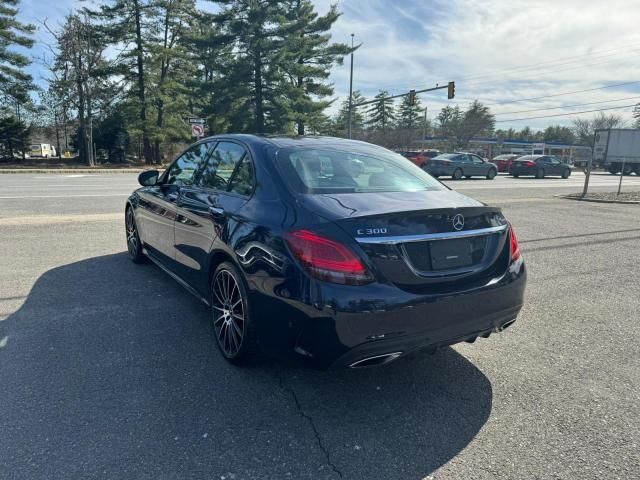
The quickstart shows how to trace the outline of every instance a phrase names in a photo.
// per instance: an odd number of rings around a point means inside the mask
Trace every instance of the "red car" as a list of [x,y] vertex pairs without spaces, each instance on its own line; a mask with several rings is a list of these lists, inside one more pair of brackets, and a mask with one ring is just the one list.
[[420,167],[424,166],[428,163],[430,159],[435,157],[441,153],[437,150],[428,150],[424,151],[408,151],[398,152],[406,158],[410,160],[415,164]]
[[496,164],[499,172],[509,172],[512,165],[516,158],[520,157],[522,155],[514,154],[504,154],[496,156],[492,159],[492,163]]

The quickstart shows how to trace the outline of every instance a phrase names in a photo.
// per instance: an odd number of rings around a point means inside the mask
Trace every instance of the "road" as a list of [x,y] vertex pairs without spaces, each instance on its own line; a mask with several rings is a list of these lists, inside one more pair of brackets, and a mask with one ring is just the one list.
[[[640,265],[640,206],[585,203],[553,198],[554,194],[580,191],[583,177],[577,173],[568,180],[499,179],[447,182],[452,187],[487,202],[500,205],[516,227],[529,271],[526,305],[515,325],[501,334],[437,352],[403,359],[377,369],[318,372],[283,361],[269,361],[243,370],[227,364],[217,352],[205,308],[154,265],[135,266],[126,258],[122,214],[125,197],[135,186],[135,174],[77,176],[15,174],[0,177],[0,479],[106,478],[167,479],[497,479],[621,479],[640,478]],[[617,177],[594,175],[593,189],[615,191]],[[640,176],[624,178],[625,188],[640,190]]]

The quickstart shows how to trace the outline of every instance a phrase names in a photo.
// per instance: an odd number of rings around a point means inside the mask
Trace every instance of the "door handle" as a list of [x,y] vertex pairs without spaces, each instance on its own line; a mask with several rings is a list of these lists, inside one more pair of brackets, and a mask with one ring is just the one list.
[[213,206],[209,208],[209,212],[212,217],[218,218],[224,216],[224,208],[216,207]]

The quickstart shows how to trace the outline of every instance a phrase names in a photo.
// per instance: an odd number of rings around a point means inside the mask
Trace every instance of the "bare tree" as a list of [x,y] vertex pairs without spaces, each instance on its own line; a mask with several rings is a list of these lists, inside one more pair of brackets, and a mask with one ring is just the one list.
[[620,115],[616,114],[607,114],[600,112],[591,119],[579,118],[573,120],[573,130],[579,144],[593,146],[594,136],[596,130],[601,129],[618,128],[623,127],[626,123]]

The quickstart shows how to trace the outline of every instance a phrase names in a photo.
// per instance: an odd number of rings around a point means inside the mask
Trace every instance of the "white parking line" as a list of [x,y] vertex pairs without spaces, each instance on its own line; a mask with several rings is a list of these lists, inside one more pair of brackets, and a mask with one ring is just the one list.
[[18,199],[41,198],[65,198],[88,197],[122,197],[129,196],[131,193],[121,193],[117,194],[86,194],[64,195],[34,195],[12,196],[0,196],[0,199]]
[[27,216],[0,218],[0,226],[42,225],[51,224],[82,222],[91,222],[120,220],[124,218],[122,212],[116,213],[88,214],[58,215],[53,215],[49,216],[45,215]]

